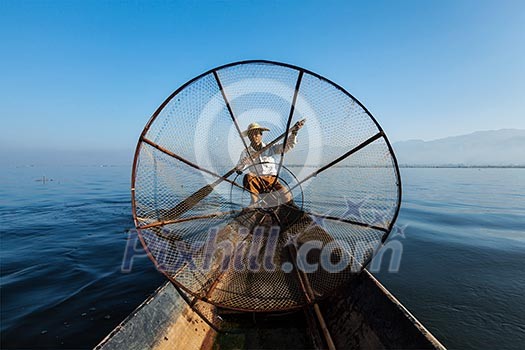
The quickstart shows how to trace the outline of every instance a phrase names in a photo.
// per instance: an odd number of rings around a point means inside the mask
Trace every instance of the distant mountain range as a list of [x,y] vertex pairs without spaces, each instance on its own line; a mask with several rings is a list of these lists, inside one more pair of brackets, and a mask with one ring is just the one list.
[[392,143],[399,165],[430,166],[512,166],[525,166],[525,130],[511,129],[503,129],[491,131],[480,131],[465,135],[450,137],[431,141],[413,140]]

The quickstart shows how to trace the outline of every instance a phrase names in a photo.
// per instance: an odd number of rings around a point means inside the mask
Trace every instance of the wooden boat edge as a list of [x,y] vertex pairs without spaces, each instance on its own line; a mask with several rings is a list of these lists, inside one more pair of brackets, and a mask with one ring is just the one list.
[[[166,282],[141,304],[100,342],[95,348],[100,350],[153,348],[157,349],[180,348],[212,348],[218,333],[202,320],[184,301],[170,282]],[[364,283],[363,287],[356,287],[363,289],[368,293],[372,292],[371,299],[374,304],[379,297],[380,310],[362,316],[366,318],[373,317],[379,318],[381,322],[394,323],[394,333],[404,331],[410,334],[395,334],[396,338],[406,336],[408,342],[402,343],[402,347],[442,349],[446,349],[418,319],[391,293],[371,274],[366,270],[362,271],[359,283]],[[344,348],[348,346],[347,339],[356,337],[355,333],[351,337],[346,333],[347,329],[337,325],[342,319],[355,318],[354,306],[348,306],[348,299],[358,298],[351,303],[359,303],[359,297],[349,295],[356,292],[353,290],[347,293],[341,293],[321,302],[328,320],[333,320],[329,325],[338,346]],[[377,348],[400,347],[400,343],[389,343],[388,337],[377,337],[377,321],[376,332],[370,331],[370,325],[365,325],[358,336],[364,338],[358,347],[372,347]],[[337,305],[333,298],[338,298],[348,310],[342,310],[334,306],[331,311],[329,305]],[[383,327],[383,323],[379,323],[379,327]],[[368,306],[364,305],[364,312]],[[343,315],[347,311],[350,315]],[[397,326],[403,322],[404,326]]]

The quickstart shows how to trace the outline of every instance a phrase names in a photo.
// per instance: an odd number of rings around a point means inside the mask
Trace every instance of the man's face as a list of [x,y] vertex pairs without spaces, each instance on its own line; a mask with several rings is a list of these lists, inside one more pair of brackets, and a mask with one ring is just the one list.
[[260,145],[262,142],[262,131],[260,130],[252,130],[248,132],[248,137],[252,144],[256,145]]

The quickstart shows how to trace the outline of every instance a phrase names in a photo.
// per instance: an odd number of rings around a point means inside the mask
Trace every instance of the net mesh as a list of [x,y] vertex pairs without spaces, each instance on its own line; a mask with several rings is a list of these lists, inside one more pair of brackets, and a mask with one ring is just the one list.
[[[138,144],[133,171],[133,201],[134,215],[142,242],[158,268],[189,295],[222,308],[257,311],[284,310],[298,308],[328,295],[364,267],[389,233],[399,209],[400,192],[399,171],[387,139],[374,119],[357,100],[333,83],[315,74],[296,67],[270,62],[257,61],[234,64],[215,69],[196,78],[175,92],[154,115],[146,127]],[[297,144],[286,153],[278,152],[271,158],[258,158],[273,165],[278,172],[272,184],[279,182],[284,188],[275,197],[289,191],[294,200],[290,202],[263,200],[253,204],[249,192],[243,188],[243,176],[249,172],[262,176],[253,163],[240,177],[233,171],[242,152],[251,142],[240,134],[254,121],[271,130],[263,134],[265,143],[279,145],[292,138],[289,128],[302,119],[307,121],[297,134]],[[277,191],[269,185],[268,194],[275,195]]]

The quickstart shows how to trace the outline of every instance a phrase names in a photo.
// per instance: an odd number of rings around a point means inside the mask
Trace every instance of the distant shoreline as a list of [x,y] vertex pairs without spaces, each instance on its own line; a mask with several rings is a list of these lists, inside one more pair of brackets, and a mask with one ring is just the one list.
[[[525,169],[525,165],[453,165],[455,164],[447,165],[424,165],[402,164],[398,164],[399,168],[481,168],[494,169],[498,168],[507,169]],[[59,167],[99,167],[103,168],[114,167],[131,167],[131,164],[7,164],[6,167],[23,168],[32,168],[56,166]],[[349,166],[334,165],[333,168],[389,168],[389,166],[383,165],[357,166],[359,165]],[[317,168],[319,166],[290,164],[286,167],[293,168]],[[229,169],[232,165],[230,164],[224,167],[224,169]]]
[[525,169],[525,165],[416,165],[402,164],[398,166],[400,167],[398,168],[510,168]]

